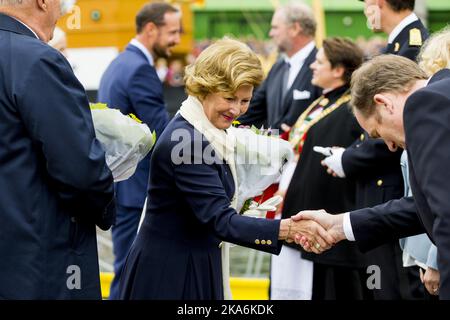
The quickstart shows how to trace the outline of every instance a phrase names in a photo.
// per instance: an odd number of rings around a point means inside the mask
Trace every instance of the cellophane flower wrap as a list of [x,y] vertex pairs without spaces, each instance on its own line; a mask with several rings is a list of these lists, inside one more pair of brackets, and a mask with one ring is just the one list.
[[237,211],[252,216],[262,216],[268,211],[273,211],[277,205],[282,201],[281,197],[274,197],[261,204],[252,203],[253,198],[262,194],[271,184],[276,183],[279,179],[286,163],[292,160],[294,156],[291,145],[286,141],[272,134],[270,130],[257,129],[256,127],[248,128],[240,128],[230,127],[236,139],[236,149],[235,153],[236,161],[236,168],[238,179],[238,200]]
[[123,114],[117,109],[108,108],[106,104],[91,104],[91,110],[96,136],[102,145],[105,152],[106,163],[112,172],[115,182],[126,180],[133,175],[139,162],[151,151],[156,139],[155,132],[152,133],[147,125],[143,123],[135,116],[131,114],[127,116]]

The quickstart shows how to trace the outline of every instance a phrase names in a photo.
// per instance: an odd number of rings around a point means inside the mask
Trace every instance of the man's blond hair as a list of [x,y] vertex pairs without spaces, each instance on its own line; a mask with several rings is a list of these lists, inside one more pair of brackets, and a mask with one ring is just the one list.
[[352,93],[351,106],[354,112],[356,109],[361,115],[367,118],[375,113],[375,106],[374,97],[376,94],[389,92],[400,93],[408,92],[417,80],[427,79],[427,75],[420,69],[416,63],[404,57],[392,55],[381,55],[365,63],[353,73],[351,83],[351,95]]
[[186,90],[188,94],[196,97],[202,99],[211,93],[222,92],[234,93],[243,85],[248,85],[257,86],[262,82],[263,76],[262,67],[260,61],[254,52],[245,44],[236,40],[225,38],[216,42],[207,48],[202,52],[194,63],[186,67],[184,80],[186,85]]

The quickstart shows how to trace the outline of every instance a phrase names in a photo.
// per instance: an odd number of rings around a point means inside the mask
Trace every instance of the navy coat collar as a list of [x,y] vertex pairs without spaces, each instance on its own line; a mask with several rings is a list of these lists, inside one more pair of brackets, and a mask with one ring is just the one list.
[[126,48],[125,49],[126,51],[130,51],[136,53],[142,57],[145,61],[148,61],[147,57],[145,55],[140,49],[135,46],[131,44],[128,44]]
[[444,68],[436,73],[432,76],[429,82],[429,84],[431,84],[438,81],[448,78],[450,78],[450,69]]
[[3,30],[19,34],[26,35],[35,38],[37,37],[25,26],[21,23],[15,19],[7,15],[0,13],[0,30]]

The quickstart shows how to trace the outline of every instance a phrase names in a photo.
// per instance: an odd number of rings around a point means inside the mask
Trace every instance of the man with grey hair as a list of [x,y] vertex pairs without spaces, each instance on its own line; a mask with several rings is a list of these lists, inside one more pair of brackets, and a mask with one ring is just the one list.
[[269,127],[276,129],[281,129],[283,124],[292,126],[304,110],[321,95],[321,89],[311,84],[312,72],[309,66],[313,63],[317,52],[314,41],[316,29],[316,22],[311,8],[299,1],[278,7],[273,16],[269,35],[277,46],[282,57],[271,69],[265,81],[256,91],[250,104],[248,112],[238,119],[242,124]]
[[105,161],[104,151],[95,136],[89,105],[85,92],[63,55],[45,43],[51,39],[62,9],[60,0],[1,0],[0,5],[0,119],[0,218],[2,222],[0,229],[0,298],[5,299],[101,299],[96,236],[96,225],[105,230],[109,229],[115,217],[113,177]]

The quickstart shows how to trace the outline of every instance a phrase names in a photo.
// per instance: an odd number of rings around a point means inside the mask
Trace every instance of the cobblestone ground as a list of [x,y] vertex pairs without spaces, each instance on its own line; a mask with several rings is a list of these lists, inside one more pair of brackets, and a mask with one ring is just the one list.
[[[238,277],[250,276],[251,277],[268,277],[270,266],[270,254],[261,253],[254,250],[238,246],[233,246],[230,251],[230,270],[231,276]],[[103,231],[97,228],[98,242],[98,249],[100,261],[100,270],[103,272],[112,272],[113,258],[112,248],[108,245],[111,240],[111,231]]]

